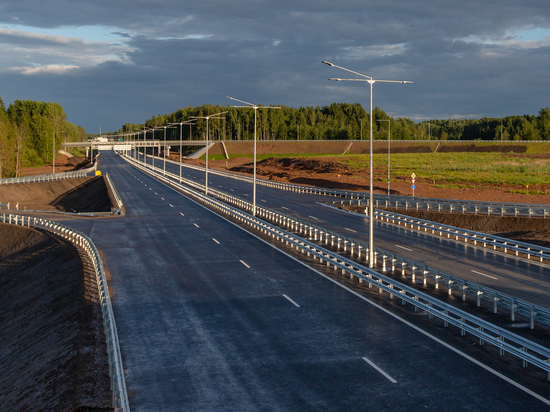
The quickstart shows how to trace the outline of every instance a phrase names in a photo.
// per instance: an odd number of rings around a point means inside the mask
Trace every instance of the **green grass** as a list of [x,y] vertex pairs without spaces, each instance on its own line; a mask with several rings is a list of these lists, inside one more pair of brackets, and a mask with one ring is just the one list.
[[[468,181],[468,187],[474,184],[550,185],[550,159],[530,159],[518,157],[511,157],[501,153],[438,153],[404,154],[397,153],[391,156],[391,176],[399,176],[409,179],[413,172],[417,175],[417,179],[427,179],[437,182],[442,180],[447,188],[451,183],[461,186]],[[356,172],[368,170],[368,155],[355,155],[349,158],[343,159],[339,162]],[[374,165],[375,169],[387,170],[387,154],[375,154],[374,159]]]

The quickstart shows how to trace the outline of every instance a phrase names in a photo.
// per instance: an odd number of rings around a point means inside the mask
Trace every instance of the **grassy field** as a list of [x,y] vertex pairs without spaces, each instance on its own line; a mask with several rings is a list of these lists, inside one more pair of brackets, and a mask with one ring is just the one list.
[[[492,153],[461,152],[457,153],[397,153],[391,155],[391,175],[393,181],[399,177],[408,179],[413,172],[417,175],[417,179],[425,179],[430,180],[437,186],[446,188],[477,187],[504,184],[521,186],[517,192],[536,194],[528,187],[538,185],[550,185],[550,159],[540,158],[530,158],[525,155],[518,155],[512,156],[506,153]],[[344,164],[353,172],[368,173],[369,155],[311,154],[271,154],[257,154],[258,161],[273,157],[305,157],[330,158]],[[386,181],[388,158],[386,154],[374,154],[375,180]],[[209,159],[222,160],[225,156],[221,155],[209,155]],[[535,152],[541,152],[539,147]],[[528,152],[533,154],[533,149]],[[230,157],[240,157],[236,155]]]
[[[507,184],[527,186],[540,185],[550,185],[550,159],[532,159],[525,157],[512,157],[508,154],[496,153],[424,153],[420,154],[395,154],[391,156],[391,174],[395,177],[399,176],[408,178],[414,171],[418,179],[426,179],[441,183],[445,187],[460,187],[467,184],[470,188],[474,184],[481,186],[485,185]],[[368,168],[368,156],[348,156],[339,161],[353,170],[364,170]],[[387,170],[388,155],[374,155],[374,168],[378,170]]]

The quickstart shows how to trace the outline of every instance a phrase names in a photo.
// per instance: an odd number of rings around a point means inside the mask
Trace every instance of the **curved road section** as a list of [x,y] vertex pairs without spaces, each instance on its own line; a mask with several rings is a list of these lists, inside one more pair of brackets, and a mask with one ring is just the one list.
[[126,207],[127,216],[119,218],[67,222],[90,236],[104,256],[106,268],[111,274],[110,284],[126,376],[131,409],[154,411],[268,411],[431,410],[459,410],[544,411],[550,407],[548,386],[540,382],[529,388],[490,369],[491,358],[485,363],[467,356],[468,348],[458,340],[452,347],[437,330],[421,329],[383,308],[345,289],[291,257],[111,155],[102,153],[101,170],[109,173]]

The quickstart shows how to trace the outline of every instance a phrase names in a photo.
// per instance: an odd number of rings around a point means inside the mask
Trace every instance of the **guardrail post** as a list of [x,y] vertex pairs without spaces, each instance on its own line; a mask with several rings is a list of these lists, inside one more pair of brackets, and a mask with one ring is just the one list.
[[533,310],[535,309],[531,308],[530,315],[530,329],[532,329],[533,330],[535,326],[535,321],[536,315],[537,313]]
[[460,318],[461,324],[461,336],[465,336],[466,333],[464,327],[463,329],[462,324],[466,323],[465,322],[465,319],[464,318]]
[[496,314],[498,313],[498,301],[500,300],[499,298],[495,296],[493,299],[493,313]]

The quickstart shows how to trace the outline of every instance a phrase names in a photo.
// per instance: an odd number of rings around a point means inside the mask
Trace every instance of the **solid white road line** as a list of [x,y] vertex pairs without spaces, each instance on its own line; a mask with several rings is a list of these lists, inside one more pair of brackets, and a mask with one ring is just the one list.
[[300,306],[298,304],[285,294],[281,295],[284,297],[294,305],[299,308]]
[[397,381],[384,371],[375,364],[372,361],[365,357],[361,358],[381,374],[393,383],[397,383]]
[[498,278],[496,277],[491,276],[477,271],[475,270],[471,270],[472,272],[477,274],[483,276],[493,279],[498,280]]
[[395,245],[396,247],[412,252],[413,250],[399,245]]

